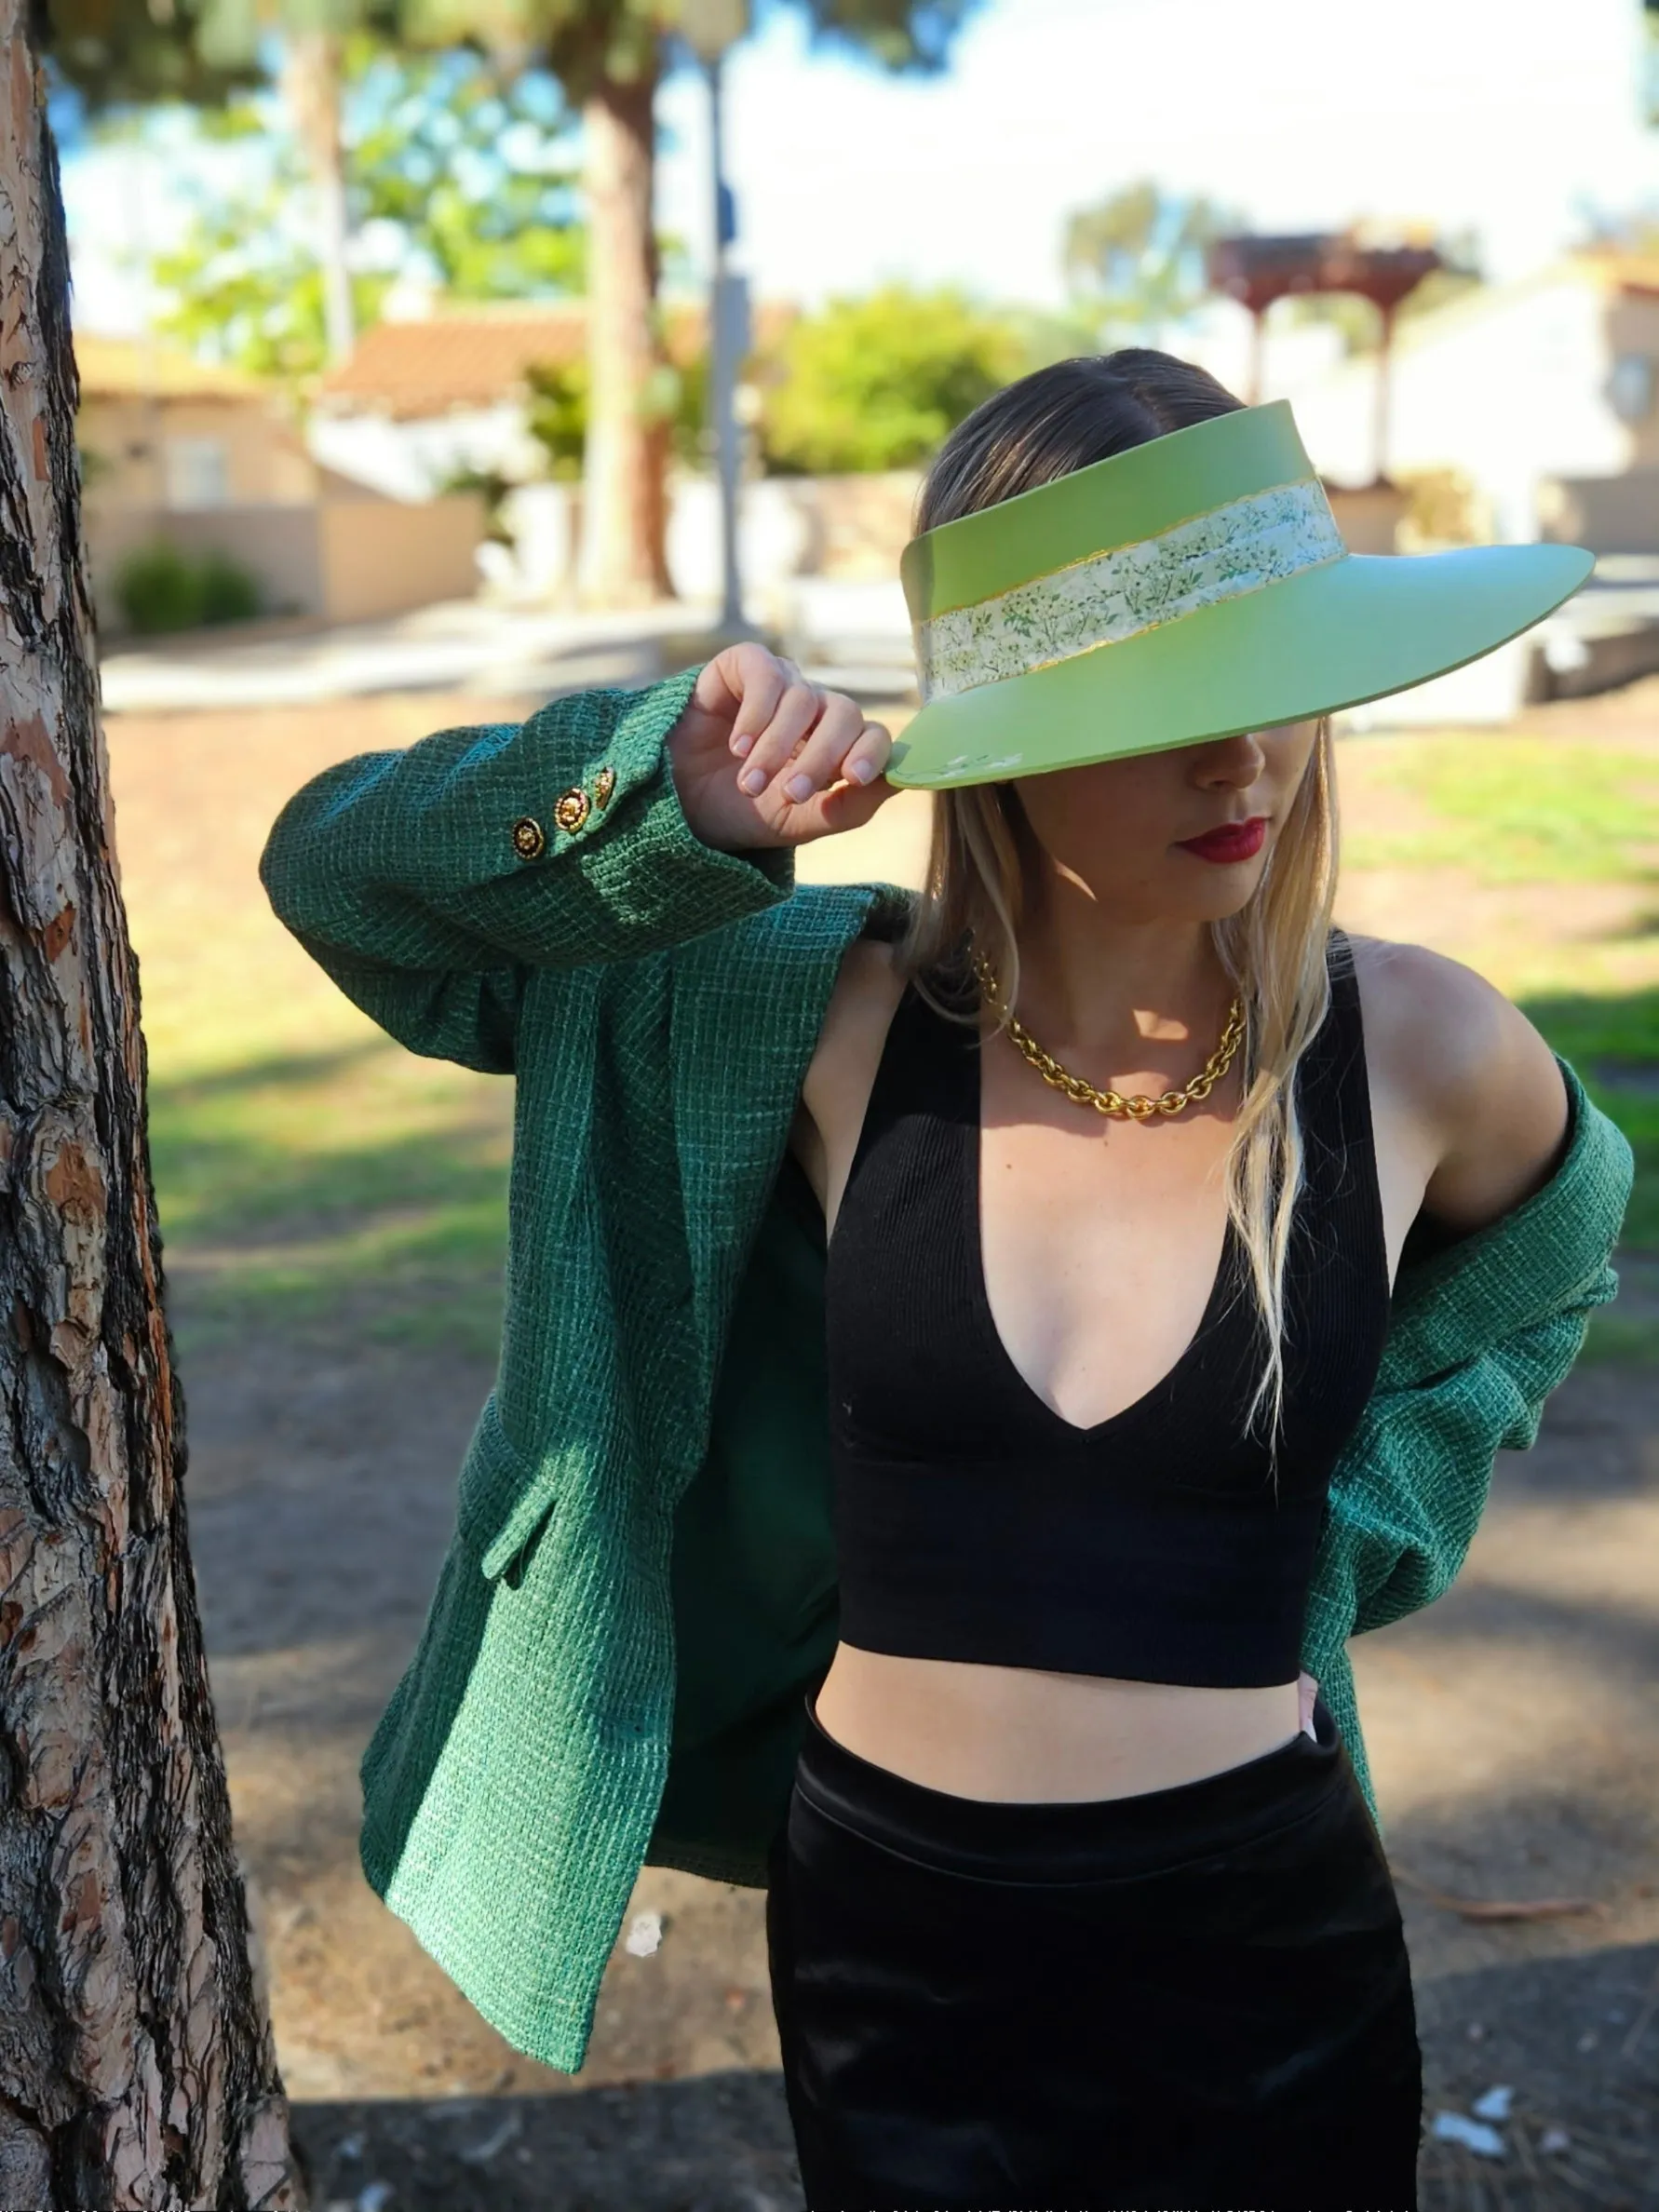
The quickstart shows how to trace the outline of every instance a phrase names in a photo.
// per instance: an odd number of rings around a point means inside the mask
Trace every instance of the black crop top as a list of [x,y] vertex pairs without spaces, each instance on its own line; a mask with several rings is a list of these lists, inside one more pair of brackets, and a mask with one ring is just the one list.
[[892,1020],[829,1249],[825,1296],[843,1640],[876,1652],[1194,1685],[1275,1685],[1296,1679],[1305,1608],[1330,1473],[1372,1390],[1388,1320],[1389,1292],[1358,996],[1344,938],[1332,935],[1330,1012],[1298,1070],[1305,1167],[1288,1262],[1285,1409],[1275,1471],[1260,1420],[1249,1434],[1245,1418],[1262,1364],[1262,1343],[1241,1248],[1231,1226],[1207,1308],[1193,1342],[1170,1371],[1133,1405],[1086,1429],[1066,1421],[1027,1383],[1002,1345],[984,1288],[978,1206],[979,1042],[975,1027],[946,1020],[909,986]]

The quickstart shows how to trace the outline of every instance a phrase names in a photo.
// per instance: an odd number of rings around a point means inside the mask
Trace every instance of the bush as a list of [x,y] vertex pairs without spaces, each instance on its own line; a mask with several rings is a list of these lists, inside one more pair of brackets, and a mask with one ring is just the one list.
[[211,550],[203,556],[198,568],[203,624],[210,624],[248,620],[260,613],[260,593],[256,579],[235,560],[221,552]]
[[143,634],[195,627],[201,620],[201,595],[198,572],[173,546],[162,544],[133,553],[123,562],[116,578],[115,591],[129,627]]
[[[527,426],[547,454],[546,474],[555,480],[576,481],[583,476],[588,412],[588,372],[585,358],[562,364],[532,364],[525,373],[531,396]],[[674,455],[693,466],[708,463],[706,421],[708,387],[708,361],[705,351],[681,362],[661,364],[645,397],[646,412],[657,421],[668,421]]]
[[250,618],[259,613],[260,596],[256,580],[232,558],[214,549],[194,558],[169,543],[162,542],[132,553],[122,564],[115,578],[115,594],[129,628],[141,634],[155,634]]
[[762,441],[766,466],[775,473],[849,473],[909,467],[925,461],[955,425],[1029,365],[1026,332],[1009,317],[978,308],[954,290],[923,293],[890,285],[862,299],[842,299],[789,326],[772,362],[763,416]]

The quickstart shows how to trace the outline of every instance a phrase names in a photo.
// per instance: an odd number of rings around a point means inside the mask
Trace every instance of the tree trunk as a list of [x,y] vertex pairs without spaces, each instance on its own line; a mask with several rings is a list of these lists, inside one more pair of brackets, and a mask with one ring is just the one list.
[[339,34],[324,29],[291,32],[285,39],[281,74],[284,101],[303,144],[317,202],[317,244],[322,281],[326,343],[331,364],[348,359],[355,344],[356,327],[348,254],[349,233],[342,133],[342,43]]
[[303,2204],[263,1997],[256,1985],[185,1539],[182,1409],[160,1300],[160,1258],[144,1125],[144,1060],[134,970],[116,880],[79,512],[66,250],[57,166],[23,0],[0,3],[0,2205],[38,2208],[296,2207]]
[[662,395],[666,362],[656,324],[657,260],[653,206],[654,68],[632,82],[604,82],[583,104],[586,140],[585,182],[589,236],[587,300],[589,383],[578,588],[583,603],[598,606],[635,606],[672,596],[666,559],[666,478],[671,426]]

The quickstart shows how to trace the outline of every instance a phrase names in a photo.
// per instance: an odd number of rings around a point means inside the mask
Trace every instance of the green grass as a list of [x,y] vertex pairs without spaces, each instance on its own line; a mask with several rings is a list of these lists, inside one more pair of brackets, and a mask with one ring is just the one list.
[[1625,1247],[1639,1252],[1659,1252],[1659,990],[1621,996],[1538,999],[1525,1004],[1525,1011],[1554,1047],[1572,1062],[1598,1104],[1618,1124],[1631,1143],[1637,1161],[1637,1178],[1625,1231]]
[[1345,857],[1361,868],[1465,867],[1490,884],[1645,880],[1659,855],[1659,774],[1652,758],[1546,737],[1499,737],[1475,733],[1446,733],[1397,741],[1380,784],[1415,799],[1427,811],[1424,824],[1403,832],[1367,832],[1361,824],[1344,837]]
[[152,1082],[151,1135],[175,1313],[186,1345],[273,1326],[290,1331],[346,1329],[367,1338],[419,1342],[443,1339],[487,1356],[499,1336],[508,1148],[507,1086],[411,1057],[371,1034],[349,1044],[256,1060],[239,1068]]
[[[416,1346],[441,1341],[490,1357],[499,1332],[512,1086],[402,1052],[352,1008],[271,919],[253,870],[257,837],[295,778],[276,731],[250,760],[238,729],[238,775],[258,786],[234,827],[247,847],[234,862],[200,869],[169,828],[189,793],[187,770],[153,738],[116,748],[128,893],[144,967],[145,1018],[151,1050],[151,1131],[175,1318],[184,1342],[253,1340],[264,1329],[342,1342],[386,1338]],[[1442,733],[1356,741],[1342,768],[1350,794],[1349,864],[1415,870],[1464,865],[1492,883],[1643,883],[1659,865],[1659,765],[1629,748],[1562,738]],[[1478,962],[1511,990],[1539,981],[1523,1004],[1547,1037],[1573,1061],[1636,1147],[1640,1170],[1626,1238],[1634,1251],[1659,1254],[1659,987],[1658,940],[1569,935],[1545,912],[1533,929],[1523,899],[1514,935]],[[1633,1296],[1593,1325],[1591,1357],[1657,1357]],[[1409,873],[1382,933],[1414,936]],[[1366,821],[1387,814],[1408,826],[1368,832]],[[1605,978],[1617,995],[1590,996],[1584,984]]]
[[1659,1367],[1659,1320],[1644,1312],[1628,1313],[1618,1303],[1592,1314],[1581,1359],[1588,1365],[1648,1368]]

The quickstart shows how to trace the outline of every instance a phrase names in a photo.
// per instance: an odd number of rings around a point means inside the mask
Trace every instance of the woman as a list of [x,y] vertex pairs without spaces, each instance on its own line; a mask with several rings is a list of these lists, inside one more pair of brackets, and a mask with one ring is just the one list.
[[[1522,547],[1397,564],[1347,557],[1284,408],[1244,411],[1200,371],[1140,351],[1043,371],[987,403],[940,452],[905,564],[927,703],[899,742],[754,646],[632,702],[600,695],[329,772],[286,810],[265,861],[277,909],[356,999],[413,1046],[517,1072],[519,1091],[503,1369],[463,1471],[459,1520],[421,1644],[364,1760],[369,1878],[506,2034],[555,2064],[579,2063],[601,1965],[641,1857],[770,1883],[769,1938],[787,2083],[809,2205],[1411,2204],[1420,2071],[1400,1922],[1369,1801],[1343,1642],[1439,1593],[1463,1556],[1498,1445],[1528,1443],[1600,1299],[1629,1174],[1623,1144],[1513,1006],[1453,963],[1330,932],[1335,809],[1325,713],[1488,651],[1565,597],[1587,564],[1569,548]],[[863,822],[901,781],[939,790],[927,897],[870,886],[793,892],[790,845]]]

